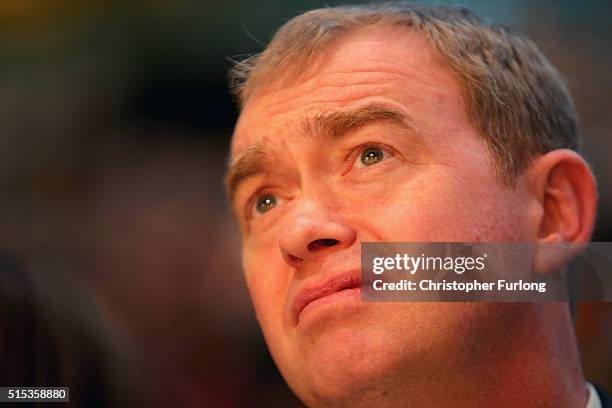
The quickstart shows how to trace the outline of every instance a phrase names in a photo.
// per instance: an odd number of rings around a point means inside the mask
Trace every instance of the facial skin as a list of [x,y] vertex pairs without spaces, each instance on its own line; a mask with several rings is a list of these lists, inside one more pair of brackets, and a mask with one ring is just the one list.
[[[243,267],[255,310],[271,353],[288,384],[309,406],[472,406],[497,400],[496,406],[550,406],[561,400],[572,406],[584,405],[585,397],[579,363],[574,341],[558,343],[555,336],[567,337],[571,330],[565,304],[411,303],[361,303],[355,290],[326,302],[311,305],[296,318],[292,311],[294,301],[302,289],[318,285],[347,272],[360,270],[360,242],[479,242],[533,241],[539,238],[543,214],[541,196],[531,191],[534,184],[528,175],[520,178],[514,188],[503,184],[496,176],[494,164],[484,142],[468,120],[458,81],[419,34],[400,27],[366,27],[333,44],[295,81],[260,89],[247,101],[235,131],[231,154],[234,161],[247,153],[257,158],[263,170],[245,179],[237,189],[232,204],[242,232]],[[378,111],[378,119],[361,124],[340,134],[327,134],[325,126],[335,115],[363,115]],[[569,373],[560,386],[553,372]],[[390,110],[397,115],[390,119],[379,111]],[[534,327],[544,332],[534,337]]]

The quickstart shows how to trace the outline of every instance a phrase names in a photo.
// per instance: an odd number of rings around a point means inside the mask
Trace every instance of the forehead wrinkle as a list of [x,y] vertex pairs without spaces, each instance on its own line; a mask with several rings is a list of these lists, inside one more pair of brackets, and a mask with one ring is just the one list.
[[[279,89],[261,89],[263,95],[273,94],[274,98],[269,102],[265,112],[269,115],[277,115],[286,113],[296,106],[301,108],[322,103],[337,102],[345,102],[382,92],[387,89],[394,89],[394,82],[401,80],[414,80],[414,75],[410,76],[398,70],[394,71],[389,69],[374,69],[367,71],[357,70],[353,72],[348,71],[329,74],[324,79],[309,85],[302,83],[298,85]],[[366,79],[354,80],[354,74],[365,74],[372,77]],[[297,86],[303,90],[297,99],[294,94]],[[320,96],[308,102],[303,101],[312,98],[313,93]]]

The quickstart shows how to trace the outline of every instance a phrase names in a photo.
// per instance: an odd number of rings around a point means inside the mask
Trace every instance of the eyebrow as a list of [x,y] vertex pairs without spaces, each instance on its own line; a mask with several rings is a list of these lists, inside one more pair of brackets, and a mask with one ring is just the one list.
[[[375,103],[350,111],[340,111],[328,113],[322,113],[304,120],[302,124],[303,133],[308,137],[319,138],[331,138],[336,139],[345,135],[349,132],[376,122],[386,122],[402,128],[413,134],[417,133],[414,121],[405,113],[385,104]],[[266,147],[267,138],[264,138],[252,145],[229,164],[225,179],[225,184],[230,203],[233,202],[238,187],[244,181],[261,173],[273,162],[272,157]]]
[[340,111],[328,113],[322,113],[303,121],[303,130],[306,135],[311,136],[339,138],[349,132],[376,122],[386,122],[404,128],[412,133],[416,133],[416,127],[413,120],[405,113],[385,104],[377,103],[373,103],[352,111]]
[[230,202],[233,202],[238,186],[249,178],[253,177],[263,172],[268,165],[272,162],[272,158],[270,154],[266,149],[266,144],[267,138],[263,138],[246,149],[239,157],[229,164],[225,177],[225,185]]

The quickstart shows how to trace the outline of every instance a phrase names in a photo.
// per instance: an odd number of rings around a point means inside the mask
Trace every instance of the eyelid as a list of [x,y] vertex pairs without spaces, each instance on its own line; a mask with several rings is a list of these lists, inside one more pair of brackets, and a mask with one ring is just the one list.
[[346,162],[350,163],[350,167],[346,170],[345,174],[353,168],[361,153],[365,150],[369,148],[377,148],[382,150],[385,154],[388,153],[393,157],[398,155],[398,151],[392,147],[388,145],[383,143],[373,142],[368,142],[360,145],[355,148],[351,151],[347,157]]
[[[278,194],[273,192],[270,187],[263,187],[258,189],[252,194],[251,194],[246,202],[244,210],[245,220],[248,222],[255,218],[259,218],[259,217],[264,215],[266,213],[255,215],[255,204],[259,198],[265,195],[273,195],[277,201],[277,206],[282,200]],[[274,208],[270,210],[271,212]]]
[[261,189],[257,189],[253,194],[249,195],[248,199],[246,201],[244,208],[244,213],[245,219],[247,222],[252,220],[254,217],[254,213],[253,209],[257,199],[263,194],[265,193],[265,190]]

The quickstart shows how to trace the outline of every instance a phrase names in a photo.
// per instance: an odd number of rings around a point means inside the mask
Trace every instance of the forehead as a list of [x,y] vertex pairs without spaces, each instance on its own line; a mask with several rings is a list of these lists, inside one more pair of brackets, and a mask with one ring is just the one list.
[[[386,102],[398,105],[409,113],[416,110],[421,114],[438,114],[443,110],[446,118],[457,122],[465,119],[458,81],[442,61],[438,54],[420,33],[405,27],[379,26],[368,26],[360,29],[337,41],[321,51],[298,78],[290,81],[277,81],[268,86],[260,86],[247,102],[240,116],[232,141],[232,157],[236,157],[250,146],[266,138],[270,140],[298,125],[306,117],[346,109],[369,101]],[[270,75],[282,75],[282,70],[273,69]]]

